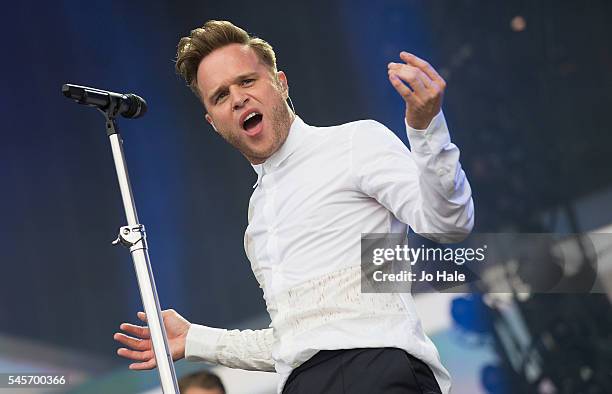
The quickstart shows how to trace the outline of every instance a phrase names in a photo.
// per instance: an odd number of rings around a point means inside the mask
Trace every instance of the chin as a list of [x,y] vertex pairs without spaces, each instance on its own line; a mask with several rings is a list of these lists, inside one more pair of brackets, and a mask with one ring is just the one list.
[[255,147],[251,147],[248,151],[248,156],[256,159],[265,161],[266,160],[275,153],[276,150],[275,147],[269,144],[264,147],[265,146]]

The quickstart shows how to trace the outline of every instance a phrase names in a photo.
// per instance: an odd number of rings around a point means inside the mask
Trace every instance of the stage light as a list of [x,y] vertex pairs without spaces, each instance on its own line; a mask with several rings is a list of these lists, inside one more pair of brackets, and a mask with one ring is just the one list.
[[464,297],[459,297],[453,300],[451,304],[451,315],[458,326],[467,331],[479,334],[485,334],[491,331],[491,323],[488,308],[484,303],[481,295],[474,294]]
[[513,31],[517,32],[521,32],[525,30],[527,25],[525,18],[522,16],[518,15],[514,17],[513,17],[510,23],[510,26]]

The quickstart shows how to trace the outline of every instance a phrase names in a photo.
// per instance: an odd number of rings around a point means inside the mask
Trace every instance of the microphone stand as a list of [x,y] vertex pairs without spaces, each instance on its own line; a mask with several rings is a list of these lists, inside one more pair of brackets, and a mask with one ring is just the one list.
[[139,223],[123,150],[123,143],[115,119],[118,109],[113,100],[106,110],[97,109],[105,116],[107,134],[110,140],[112,152],[127,221],[127,225],[120,228],[118,239],[113,241],[113,245],[121,244],[130,250],[136,274],[143,305],[147,318],[154,353],[160,378],[163,394],[178,394],[179,392],[172,356],[170,352],[166,333],[161,314],[159,301],[149,257],[144,225]]

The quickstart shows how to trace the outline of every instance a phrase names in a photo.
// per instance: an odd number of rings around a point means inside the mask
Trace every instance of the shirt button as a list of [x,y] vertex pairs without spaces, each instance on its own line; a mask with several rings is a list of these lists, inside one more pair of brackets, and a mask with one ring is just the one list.
[[446,174],[447,173],[447,169],[445,168],[439,168],[437,171],[437,175],[440,176],[442,176]]

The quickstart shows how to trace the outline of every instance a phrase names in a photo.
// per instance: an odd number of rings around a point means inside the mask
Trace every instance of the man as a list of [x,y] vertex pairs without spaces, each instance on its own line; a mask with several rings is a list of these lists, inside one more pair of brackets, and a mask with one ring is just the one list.
[[227,394],[220,378],[216,375],[207,371],[198,371],[183,377],[178,381],[180,393],[183,394]]
[[[281,379],[278,393],[449,393],[450,376],[440,361],[437,350],[422,329],[410,294],[372,294],[360,292],[360,242],[362,233],[406,233],[408,224],[418,233],[439,234],[447,241],[463,239],[473,227],[473,206],[470,187],[458,160],[459,150],[451,141],[441,108],[445,82],[429,64],[409,53],[401,52],[402,63],[388,64],[389,81],[406,102],[405,121],[412,152],[390,131],[378,122],[368,120],[322,128],[309,126],[293,113],[287,102],[289,89],[286,74],[277,70],[275,56],[270,44],[225,21],[210,21],[179,42],[176,67],[206,108],[206,119],[223,138],[241,152],[253,166],[258,176],[250,202],[244,244],[254,273],[262,289],[272,324],[265,330],[224,330],[190,323],[172,310],[162,312],[173,358],[207,361],[236,368],[279,372]],[[156,366],[147,328],[124,323],[120,328],[130,335],[117,333],[114,338],[132,349],[120,348],[117,354],[136,361],[130,369],[149,369]],[[146,322],[143,312],[137,316]]]

